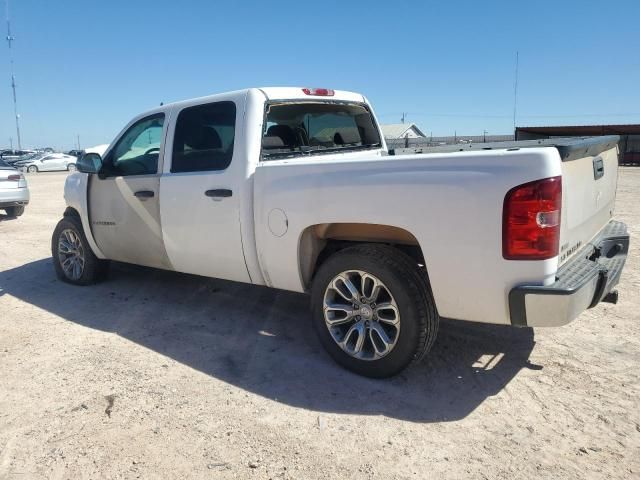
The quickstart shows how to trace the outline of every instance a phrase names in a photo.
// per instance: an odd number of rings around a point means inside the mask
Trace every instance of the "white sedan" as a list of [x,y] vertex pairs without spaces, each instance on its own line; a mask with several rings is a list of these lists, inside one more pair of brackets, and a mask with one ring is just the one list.
[[75,171],[76,167],[77,157],[60,153],[54,153],[52,154],[48,154],[22,162],[16,162],[15,166],[24,170],[30,173],[34,173],[44,171]]

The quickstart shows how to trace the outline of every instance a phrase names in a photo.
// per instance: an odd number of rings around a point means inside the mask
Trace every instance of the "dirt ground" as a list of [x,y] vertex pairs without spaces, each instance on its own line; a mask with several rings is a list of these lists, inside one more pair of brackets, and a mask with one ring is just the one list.
[[629,224],[633,245],[619,289],[619,305],[601,304],[564,328],[535,330],[444,321],[434,349],[423,364],[391,380],[378,381],[357,377],[334,365],[318,344],[310,328],[307,298],[297,294],[118,264],[107,282],[93,287],[72,287],[56,280],[50,258],[50,235],[64,208],[62,193],[65,174],[35,174],[28,177],[33,200],[21,219],[0,218],[0,479],[162,478],[421,479],[427,478],[528,479],[640,478],[640,169],[620,168],[617,217]]

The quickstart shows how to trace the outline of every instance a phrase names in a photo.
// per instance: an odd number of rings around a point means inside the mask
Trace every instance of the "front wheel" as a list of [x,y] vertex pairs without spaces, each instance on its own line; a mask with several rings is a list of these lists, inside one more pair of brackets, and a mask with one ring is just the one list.
[[108,270],[109,261],[97,258],[91,249],[84,234],[80,218],[69,216],[63,218],[57,225],[53,233],[51,245],[53,261],[56,274],[60,280],[77,285],[88,285],[96,283],[105,278]]
[[382,378],[394,375],[413,363],[417,363],[431,347],[436,337],[439,320],[426,275],[409,256],[392,247],[372,244],[352,247],[339,251],[330,257],[322,264],[314,278],[312,292],[313,325],[323,346],[336,362],[353,372],[369,377]]
[[38,172],[38,168],[34,165],[32,165],[27,168],[27,172],[31,173],[35,173]]

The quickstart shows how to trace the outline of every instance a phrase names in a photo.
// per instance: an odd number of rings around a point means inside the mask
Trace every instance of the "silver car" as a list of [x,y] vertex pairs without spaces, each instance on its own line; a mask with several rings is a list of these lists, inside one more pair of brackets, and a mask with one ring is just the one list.
[[44,154],[38,157],[16,162],[14,165],[19,168],[30,173],[33,173],[45,171],[75,171],[77,158],[73,156],[60,153],[53,153],[51,154]]
[[0,209],[4,209],[9,217],[17,217],[24,213],[25,207],[28,203],[30,198],[29,191],[26,180],[23,174],[0,159]]

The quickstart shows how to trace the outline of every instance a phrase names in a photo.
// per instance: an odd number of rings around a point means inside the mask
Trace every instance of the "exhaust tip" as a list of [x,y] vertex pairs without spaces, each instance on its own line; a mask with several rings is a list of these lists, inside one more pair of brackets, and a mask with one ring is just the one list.
[[618,302],[619,294],[617,290],[612,290],[612,291],[605,295],[605,297],[601,300],[604,302],[608,303],[617,304]]

